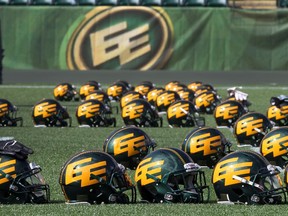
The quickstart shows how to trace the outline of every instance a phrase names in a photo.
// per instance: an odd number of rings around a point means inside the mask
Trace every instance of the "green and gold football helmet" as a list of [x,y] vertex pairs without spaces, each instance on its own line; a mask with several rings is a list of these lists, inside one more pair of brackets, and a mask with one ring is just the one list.
[[125,126],[112,132],[105,141],[103,145],[103,151],[114,157],[115,160],[119,163],[130,169],[135,170],[141,160],[151,151],[153,151],[156,146],[155,141],[148,136],[148,134],[141,129],[134,126]]
[[167,119],[170,126],[171,127],[195,127],[193,126],[201,127],[205,126],[205,118],[200,116],[198,112],[196,110],[192,102],[184,100],[178,100],[173,103],[168,107],[167,112]]
[[214,111],[214,118],[218,127],[226,127],[230,129],[233,129],[233,127],[238,118],[246,113],[247,113],[245,109],[241,103],[237,101],[227,100],[217,105]]
[[23,124],[23,120],[22,117],[17,117],[17,114],[18,108],[15,106],[9,101],[5,99],[0,99],[0,127],[7,127],[13,126],[13,127],[18,125],[18,122],[20,122],[20,126],[24,125]]
[[257,112],[249,112],[245,114],[238,118],[234,125],[233,132],[236,139],[238,143],[238,146],[246,146],[246,145],[254,147],[259,147],[262,139],[273,127],[272,123],[270,121],[266,116],[261,113]]
[[186,152],[192,159],[196,163],[202,166],[208,166],[209,168],[213,168],[219,160],[227,154],[231,152],[229,148],[233,145],[226,138],[222,132],[215,128],[211,127],[205,127],[201,128],[197,128],[188,133],[185,138],[182,144],[182,150]]
[[272,165],[261,155],[253,151],[235,151],[222,158],[216,165],[213,171],[212,177],[212,181],[217,198],[219,203],[230,204],[279,204],[283,202],[287,203],[286,196],[286,189],[283,185],[279,175],[280,171],[276,167]]
[[85,151],[76,154],[66,161],[60,172],[59,183],[65,198],[66,203],[74,204],[75,203],[103,204],[118,203],[123,204],[134,203],[136,200],[136,190],[130,178],[127,174],[123,165],[117,163],[114,158],[105,152],[93,151]]
[[80,87],[79,93],[81,100],[85,100],[86,96],[87,96],[91,93],[96,90],[102,90],[101,85],[99,82],[95,81],[89,81],[87,82],[83,85]]
[[265,135],[261,141],[260,146],[260,152],[271,164],[279,166],[283,168],[288,164],[288,129],[287,125],[285,128],[284,126],[273,130],[269,132]]
[[26,204],[24,203],[37,204],[48,203],[50,200],[50,189],[44,178],[41,174],[42,170],[40,166],[36,164],[25,159],[19,159],[13,156],[8,155],[0,154],[0,204]]
[[208,195],[209,197],[209,189],[206,183],[205,175],[198,164],[194,163],[192,159],[182,150],[175,148],[162,148],[154,151],[147,155],[139,164],[135,173],[135,180],[139,192],[143,201],[154,203],[201,203],[207,200]]
[[162,127],[162,123],[163,121],[161,117],[158,114],[155,108],[150,103],[143,99],[135,99],[126,104],[127,105],[122,108],[122,111],[121,116],[123,120],[125,125],[133,125],[139,127]]
[[69,83],[60,83],[54,88],[53,93],[55,99],[59,101],[69,101],[73,100],[77,101],[80,99],[77,96],[77,94],[76,87],[73,85]]
[[44,99],[36,103],[32,109],[32,117],[33,123],[35,127],[62,127],[71,126],[72,120],[72,119],[69,115],[66,108],[62,106],[59,102],[53,99]]
[[100,101],[95,99],[91,99],[83,102],[77,107],[76,113],[76,117],[80,127],[101,127],[116,126],[116,120],[111,114],[111,108]]

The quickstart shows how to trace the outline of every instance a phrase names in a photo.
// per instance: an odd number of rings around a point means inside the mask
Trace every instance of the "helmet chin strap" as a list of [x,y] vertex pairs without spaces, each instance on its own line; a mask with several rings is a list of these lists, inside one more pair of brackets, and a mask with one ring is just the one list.
[[240,181],[240,182],[248,185],[253,186],[261,190],[262,191],[264,191],[264,188],[260,185],[257,183],[251,181],[239,176],[235,175],[233,175],[233,179],[236,180]]

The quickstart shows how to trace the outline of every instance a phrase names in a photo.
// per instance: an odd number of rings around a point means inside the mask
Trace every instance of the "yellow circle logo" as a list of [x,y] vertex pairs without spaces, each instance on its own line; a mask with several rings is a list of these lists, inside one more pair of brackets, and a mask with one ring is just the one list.
[[159,69],[163,67],[170,57],[172,53],[173,37],[173,28],[170,19],[163,8],[157,7],[98,7],[86,14],[84,19],[76,29],[69,41],[66,54],[67,64],[68,68],[72,70],[82,70],[121,69],[133,69],[142,70]]

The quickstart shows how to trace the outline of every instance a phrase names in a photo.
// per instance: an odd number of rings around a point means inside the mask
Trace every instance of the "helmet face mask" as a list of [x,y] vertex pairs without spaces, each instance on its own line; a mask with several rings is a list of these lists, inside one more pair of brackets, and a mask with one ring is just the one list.
[[[125,171],[125,167],[117,163],[113,157],[106,153],[94,151],[85,151],[75,155],[66,162],[61,170],[59,182],[67,203],[79,203],[86,202],[91,204],[112,203],[124,203],[126,204],[136,202],[136,193],[135,186],[133,185],[131,180]],[[90,171],[92,167],[94,171]]]
[[5,99],[0,99],[0,127],[13,126],[17,126],[17,123],[20,122],[20,126],[24,125],[23,124],[23,120],[22,117],[17,117],[17,112],[18,108],[12,104],[12,103]]
[[95,99],[91,99],[81,103],[77,108],[76,112],[76,116],[80,127],[107,127],[113,125],[115,128],[116,124],[116,119],[110,116],[111,112],[110,108],[106,105],[105,105],[100,101]]
[[262,156],[252,151],[236,151],[225,156],[219,161],[214,169],[213,174],[212,181],[219,203],[225,203],[229,202],[231,203],[254,204],[278,204],[283,202],[287,203],[286,196],[287,190],[282,185],[279,175],[280,171],[276,167],[272,165]]
[[21,160],[10,156],[4,155],[0,155],[1,163],[5,163],[10,167],[6,168],[0,169],[0,204],[13,204],[32,203],[37,204],[48,203],[50,200],[50,192],[49,185],[45,181],[42,175],[40,174],[41,170],[40,166],[39,166],[34,163],[29,163],[25,160]]
[[208,189],[205,177],[204,172],[200,170],[200,166],[194,163],[188,155],[180,149],[172,148],[162,148],[164,149],[159,149],[149,154],[141,161],[136,170],[135,175],[135,179],[139,191],[143,200],[150,202],[159,203],[165,202],[170,203],[199,203],[204,202],[204,190]]
[[50,99],[44,99],[39,102],[35,104],[32,110],[32,117],[33,123],[35,127],[64,127],[68,126],[70,127],[72,122],[72,118],[69,115],[65,107],[61,106],[56,100]]

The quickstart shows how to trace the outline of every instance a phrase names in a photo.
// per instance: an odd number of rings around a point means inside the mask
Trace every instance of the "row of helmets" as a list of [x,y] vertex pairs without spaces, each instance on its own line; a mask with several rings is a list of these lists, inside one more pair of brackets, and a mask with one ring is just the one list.
[[[277,166],[273,165],[262,155],[252,151],[230,151],[230,144],[219,130],[211,127],[196,128],[187,134],[180,148],[168,147],[158,149],[154,140],[140,128],[132,126],[126,126],[112,132],[105,140],[103,144],[103,151],[82,151],[72,156],[65,162],[60,171],[59,182],[64,196],[67,203],[88,203],[92,204],[109,203],[136,203],[136,198],[136,186],[143,202],[160,203],[203,203],[209,200],[209,187],[207,183],[205,169],[213,169],[211,180],[219,203],[268,204],[278,204],[283,202],[287,203],[287,156],[285,164]],[[4,176],[0,184],[0,203],[18,204],[23,203],[32,203],[37,204],[50,202],[50,189],[41,173],[41,167],[28,161],[28,155],[24,158],[18,156],[17,152],[0,151],[1,162],[9,164],[15,168],[0,170]],[[1,146],[14,146],[19,143],[15,139],[6,141],[0,141]],[[135,186],[128,174],[127,169],[135,170],[134,176]],[[284,186],[279,176],[281,168],[285,168],[284,175]]]
[[[258,147],[263,137],[275,126],[284,126],[288,124],[287,118],[288,102],[288,97],[283,95],[271,98],[269,107],[266,116],[260,113],[248,111],[248,108],[251,103],[247,99],[249,95],[236,88],[228,88],[228,98],[222,101],[214,88],[210,85],[199,82],[193,82],[187,86],[178,82],[170,82],[165,86],[159,94],[153,91],[160,88],[147,80],[134,87],[130,84],[124,81],[118,81],[109,86],[106,92],[102,90],[100,82],[90,81],[80,88],[80,95],[86,92],[87,96],[81,98],[82,102],[77,108],[76,115],[78,122],[80,126],[96,127],[116,125],[116,119],[111,115],[114,107],[118,113],[118,106],[112,107],[110,101],[115,100],[120,102],[121,114],[125,125],[133,125],[141,127],[156,127],[162,125],[162,119],[161,112],[166,113],[170,127],[191,127],[196,126],[201,127],[205,126],[205,118],[199,114],[213,114],[218,127],[229,127],[240,145],[250,145]],[[77,91],[73,85],[66,83],[58,84],[54,89],[54,96],[56,100],[52,99],[44,99],[37,103],[33,108],[32,117],[35,126],[71,126],[71,118],[65,108],[61,106],[57,100],[62,101],[77,100]],[[17,108],[8,101],[4,99],[0,99],[0,126],[16,126],[19,121],[21,126],[24,119],[16,116]],[[158,106],[154,107],[155,103],[149,96],[151,92],[157,95],[156,102],[160,101],[162,105],[167,104],[167,113]],[[194,100],[181,96],[180,100],[175,99],[175,95],[180,95],[185,91],[193,92]],[[113,95],[111,92],[118,92],[118,96]],[[198,97],[201,105],[195,101]],[[206,109],[198,109],[203,105]],[[217,95],[210,98],[209,94]],[[213,98],[218,98],[212,104]],[[126,93],[119,86],[124,87]],[[172,93],[167,94],[168,91]]]
[[[219,203],[267,204],[277,204],[287,202],[287,169],[285,165],[284,186],[279,176],[281,168],[271,164],[265,157],[253,151],[230,151],[230,144],[219,130],[211,127],[198,128],[188,133],[183,142],[181,148],[167,147],[158,149],[154,140],[140,128],[130,126],[126,126],[112,132],[104,142],[103,147],[103,152],[97,151],[86,151],[75,154],[62,166],[59,182],[67,203],[81,203],[86,202],[91,204],[108,203],[130,203],[136,202],[136,187],[140,194],[142,202],[155,203],[204,203],[208,201],[210,192],[206,179],[206,172],[209,168],[214,170],[211,179]],[[124,168],[134,170],[135,187]],[[90,174],[90,180],[86,179]]]

